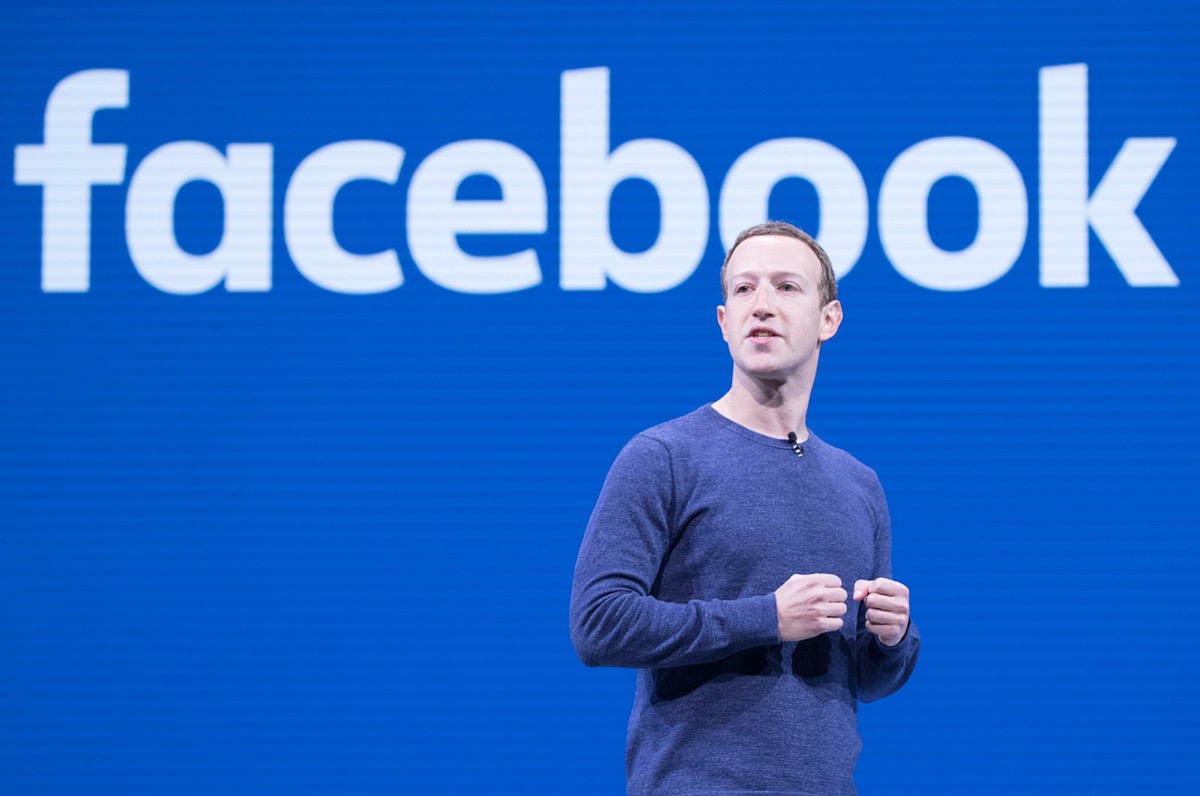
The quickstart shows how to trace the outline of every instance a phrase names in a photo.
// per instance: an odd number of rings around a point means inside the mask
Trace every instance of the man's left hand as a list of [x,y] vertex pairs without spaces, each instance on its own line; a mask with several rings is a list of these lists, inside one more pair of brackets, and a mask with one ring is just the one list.
[[886,578],[877,578],[873,580],[857,580],[854,587],[853,599],[864,603],[866,607],[866,627],[869,632],[875,634],[881,644],[889,647],[898,644],[903,638],[910,622],[909,607],[909,589],[902,583]]

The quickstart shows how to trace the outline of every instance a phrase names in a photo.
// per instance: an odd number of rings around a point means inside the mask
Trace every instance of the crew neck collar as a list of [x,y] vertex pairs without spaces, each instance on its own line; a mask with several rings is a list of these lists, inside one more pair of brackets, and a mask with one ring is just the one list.
[[[792,445],[787,439],[765,435],[743,426],[720,413],[710,403],[705,405],[699,410],[712,420],[731,431],[757,443],[771,447],[792,451]],[[800,442],[806,452],[819,448],[822,444],[818,437],[810,428],[807,439]]]

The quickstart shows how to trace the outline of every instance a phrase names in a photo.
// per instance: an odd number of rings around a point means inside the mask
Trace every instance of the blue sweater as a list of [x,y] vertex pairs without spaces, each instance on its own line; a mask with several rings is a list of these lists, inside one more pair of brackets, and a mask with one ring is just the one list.
[[863,628],[862,607],[847,612],[842,630],[797,643],[780,643],[773,592],[792,574],[833,573],[850,592],[856,580],[890,576],[890,523],[884,496],[875,473],[848,454],[810,435],[799,458],[786,441],[756,434],[707,407],[639,434],[625,446],[610,470],[586,530],[576,566],[570,612],[572,640],[585,665],[639,667],[628,734],[626,762],[629,796],[736,794],[854,794],[853,769],[861,746],[856,723],[856,703],[885,697],[904,684],[915,662],[920,638],[913,624],[900,644],[887,649]]

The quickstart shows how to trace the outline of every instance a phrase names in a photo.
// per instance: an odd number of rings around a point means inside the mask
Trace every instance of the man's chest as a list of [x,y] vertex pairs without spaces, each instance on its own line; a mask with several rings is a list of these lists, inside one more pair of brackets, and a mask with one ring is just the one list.
[[752,472],[733,471],[722,484],[707,483],[710,479],[697,479],[696,488],[678,491],[676,536],[660,575],[660,596],[675,599],[716,597],[729,599],[772,590],[792,574],[827,573],[838,575],[844,583],[871,576],[874,569],[876,514],[867,495],[854,485],[836,480],[814,467],[807,471],[796,467],[768,478]]

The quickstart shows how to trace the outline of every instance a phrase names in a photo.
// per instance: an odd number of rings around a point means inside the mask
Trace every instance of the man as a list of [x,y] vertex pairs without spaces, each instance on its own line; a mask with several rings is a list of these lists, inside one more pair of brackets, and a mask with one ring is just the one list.
[[906,681],[915,662],[920,638],[909,619],[908,588],[890,578],[890,523],[884,496],[875,472],[808,431],[806,414],[822,344],[835,335],[842,318],[833,270],[824,251],[812,238],[789,224],[770,222],[743,231],[727,255],[721,271],[723,303],[716,316],[733,361],[732,388],[712,404],[635,436],[614,462],[587,527],[576,566],[570,612],[572,639],[584,664],[639,667],[627,742],[626,765],[629,796],[736,794],[854,794],[853,770],[860,747],[855,704],[891,694]]

